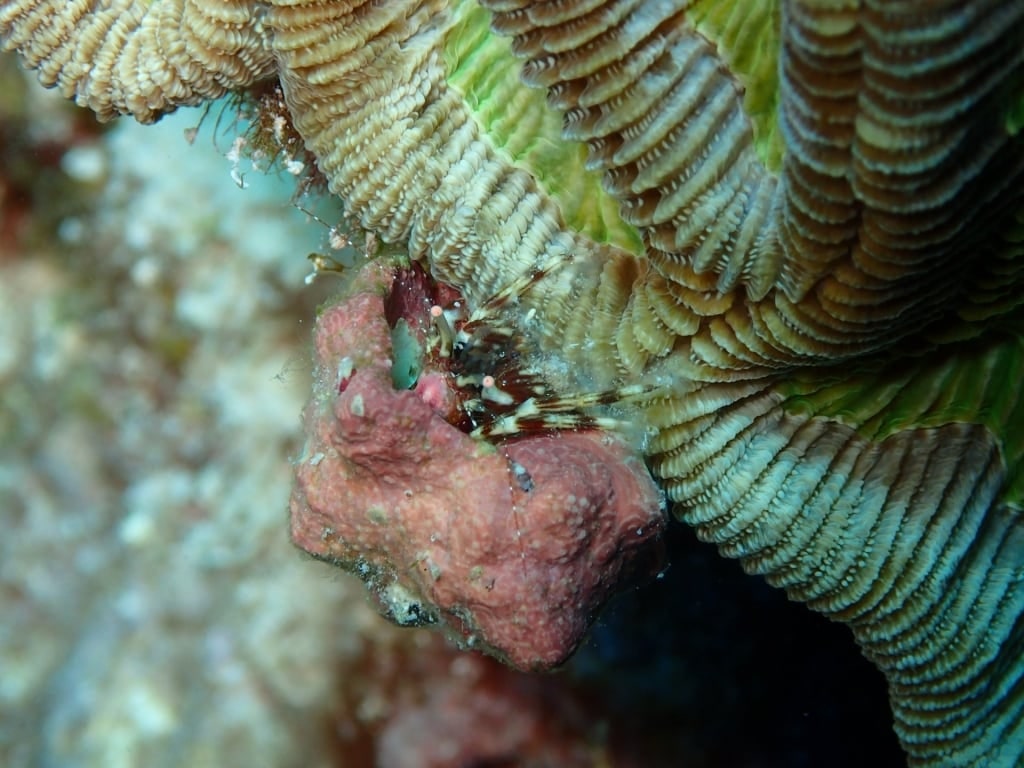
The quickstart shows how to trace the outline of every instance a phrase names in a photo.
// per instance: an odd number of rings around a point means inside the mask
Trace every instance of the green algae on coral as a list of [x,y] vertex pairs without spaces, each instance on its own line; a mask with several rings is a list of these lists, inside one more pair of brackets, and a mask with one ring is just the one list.
[[452,10],[459,18],[447,34],[444,51],[449,83],[463,94],[466,107],[471,110],[483,133],[516,164],[529,171],[545,191],[556,200],[567,225],[600,243],[609,243],[638,255],[643,251],[638,231],[621,219],[618,202],[603,190],[600,173],[586,168],[587,149],[583,144],[563,139],[560,115],[547,107],[543,90],[524,85],[519,78],[520,63],[512,56],[510,40],[490,34],[488,13],[476,4],[463,0]]
[[781,19],[780,0],[742,0],[738,2],[721,2],[717,0],[698,0],[687,7],[687,14],[697,31],[716,43],[723,60],[744,89],[744,106],[753,126],[755,146],[761,160],[769,170],[779,171],[784,153],[784,142],[778,123],[779,98],[778,65]]

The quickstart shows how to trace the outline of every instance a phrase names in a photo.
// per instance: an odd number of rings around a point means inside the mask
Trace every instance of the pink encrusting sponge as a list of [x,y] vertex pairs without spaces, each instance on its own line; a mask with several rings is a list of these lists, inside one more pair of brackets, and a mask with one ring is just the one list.
[[455,378],[427,357],[413,387],[396,390],[393,375],[392,329],[385,307],[397,278],[394,269],[371,264],[338,302],[321,313],[314,336],[317,365],[314,393],[305,412],[307,443],[296,467],[297,480],[291,502],[291,538],[300,548],[362,576],[388,617],[400,624],[440,623],[464,645],[481,648],[522,669],[550,668],[566,660],[580,642],[599,608],[617,591],[635,579],[652,576],[664,565],[658,540],[666,522],[662,497],[638,455],[617,437],[599,429],[548,431],[493,443],[474,438],[448,421]]

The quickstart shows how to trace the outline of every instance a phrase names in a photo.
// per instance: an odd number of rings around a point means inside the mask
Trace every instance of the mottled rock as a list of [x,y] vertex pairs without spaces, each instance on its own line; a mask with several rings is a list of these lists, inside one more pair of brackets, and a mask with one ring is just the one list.
[[441,623],[467,646],[481,647],[520,668],[548,668],[562,663],[578,645],[599,607],[615,592],[638,575],[652,575],[662,566],[658,539],[665,521],[660,494],[637,455],[619,439],[598,429],[527,435],[495,445],[473,438],[446,421],[445,372],[425,367],[410,390],[393,388],[391,333],[385,311],[395,274],[388,267],[370,266],[343,298],[320,314],[314,339],[318,366],[314,393],[305,413],[307,444],[296,467],[297,481],[291,502],[291,535],[298,547],[360,575],[378,599],[384,613],[399,624]]
[[624,768],[637,764],[626,755],[614,753],[606,728],[595,727],[602,713],[587,706],[581,695],[565,685],[565,677],[522,674],[477,654],[457,654],[436,646],[419,648],[416,660],[404,660],[410,679],[419,683],[423,690],[410,690],[408,685],[394,696],[394,704],[377,737],[374,764],[383,768],[463,768],[467,766],[558,766],[562,768],[593,768],[602,764]]

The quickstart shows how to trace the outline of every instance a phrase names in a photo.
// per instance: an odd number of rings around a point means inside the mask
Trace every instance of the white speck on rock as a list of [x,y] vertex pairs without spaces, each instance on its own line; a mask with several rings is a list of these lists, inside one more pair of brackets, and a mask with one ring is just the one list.
[[356,394],[351,400],[349,404],[349,410],[352,415],[360,418],[365,416],[365,407],[363,398],[361,394]]
[[107,170],[107,166],[105,154],[100,146],[96,145],[75,146],[63,154],[61,161],[61,167],[63,171],[76,181],[87,183],[96,183],[102,180]]

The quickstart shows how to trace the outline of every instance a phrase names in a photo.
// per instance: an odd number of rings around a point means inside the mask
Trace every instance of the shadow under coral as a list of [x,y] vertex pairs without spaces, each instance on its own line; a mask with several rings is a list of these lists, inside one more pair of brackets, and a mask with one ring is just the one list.
[[672,564],[657,581],[615,597],[574,657],[557,674],[516,672],[492,658],[451,648],[439,634],[425,630],[399,630],[341,670],[344,692],[326,723],[338,754],[338,765],[390,768],[509,768],[530,766],[644,768],[707,767],[813,768],[824,765],[848,768],[869,764],[881,768],[906,764],[891,727],[882,678],[855,649],[847,630],[788,602],[782,593],[743,573],[735,562],[724,560],[682,526],[671,526],[665,538]]

